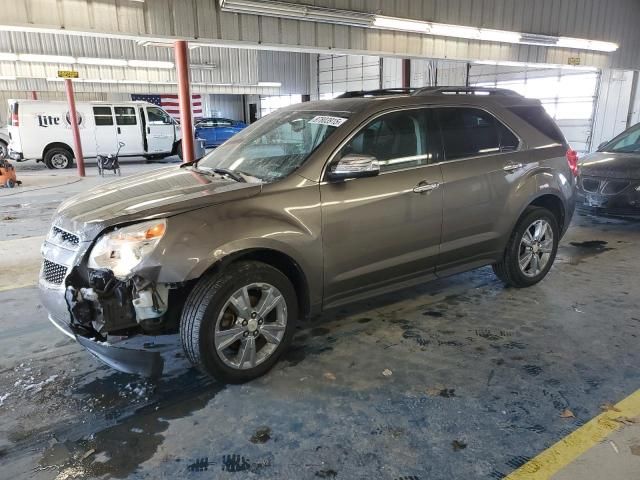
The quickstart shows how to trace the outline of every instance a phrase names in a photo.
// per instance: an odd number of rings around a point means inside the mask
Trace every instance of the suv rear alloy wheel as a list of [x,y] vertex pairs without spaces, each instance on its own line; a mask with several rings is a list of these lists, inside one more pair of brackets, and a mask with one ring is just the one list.
[[493,269],[497,276],[507,285],[519,288],[533,285],[545,277],[552,265],[556,255],[560,233],[557,220],[549,210],[539,207],[529,207],[525,211],[511,235],[502,261],[493,265]]
[[263,375],[274,365],[291,340],[298,313],[295,291],[289,279],[277,269],[260,262],[241,262],[230,266],[221,273],[201,279],[187,298],[181,320],[181,337],[183,346],[188,358],[193,364],[219,380],[228,383],[241,383]]

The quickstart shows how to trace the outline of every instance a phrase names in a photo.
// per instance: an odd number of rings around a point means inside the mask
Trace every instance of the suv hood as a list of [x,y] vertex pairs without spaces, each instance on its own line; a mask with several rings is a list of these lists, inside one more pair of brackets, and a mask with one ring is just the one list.
[[598,177],[617,179],[640,179],[640,154],[634,153],[624,153],[596,152],[587,156],[580,162],[580,175]]
[[78,234],[83,242],[95,239],[106,228],[118,224],[150,218],[161,218],[212,205],[257,195],[261,190],[261,184],[253,183],[241,183],[224,177],[201,174],[191,169],[173,166],[138,174],[94,188],[79,194],[63,202],[54,217],[53,223],[62,229]]

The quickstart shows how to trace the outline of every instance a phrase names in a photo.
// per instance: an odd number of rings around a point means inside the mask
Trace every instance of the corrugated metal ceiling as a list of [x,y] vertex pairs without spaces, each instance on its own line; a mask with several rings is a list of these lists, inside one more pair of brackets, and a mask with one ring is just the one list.
[[553,35],[562,35],[618,42],[622,47],[612,55],[562,49],[461,40],[343,26],[221,12],[217,0],[148,0],[144,2],[105,0],[0,0],[3,13],[0,23],[7,25],[72,30],[97,33],[197,39],[204,42],[238,42],[259,47],[300,48],[317,51],[330,48],[335,53],[348,53],[460,59],[484,59],[550,63],[566,63],[569,56],[579,56],[583,64],[601,67],[640,68],[640,31],[637,27],[637,19],[640,15],[640,2],[633,0],[335,0],[304,0],[306,4],[448,23]]

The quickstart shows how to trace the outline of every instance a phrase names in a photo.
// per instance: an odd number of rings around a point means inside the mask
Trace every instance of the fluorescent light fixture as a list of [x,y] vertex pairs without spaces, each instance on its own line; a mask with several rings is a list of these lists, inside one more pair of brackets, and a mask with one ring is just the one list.
[[616,43],[592,40],[566,37],[559,37],[556,46],[564,48],[592,50],[608,52],[613,52],[617,50],[618,46]]
[[618,45],[610,42],[563,37],[479,28],[459,25],[451,25],[403,18],[384,16],[369,13],[299,4],[284,1],[268,0],[219,0],[222,12],[258,15],[340,25],[392,30],[484,41],[490,41],[517,44],[527,44],[543,46],[611,52],[618,49]]
[[430,34],[435,35],[441,36],[445,36],[469,39],[479,39],[480,35],[480,30],[472,27],[453,25],[432,23],[430,31]]
[[76,59],[78,64],[92,65],[103,66],[107,66],[126,67],[128,64],[127,60],[121,59],[96,58],[94,57],[80,57]]
[[264,87],[281,87],[282,84],[279,82],[258,82],[257,86]]
[[18,54],[18,61],[29,62],[58,63],[61,64],[74,64],[76,60],[71,56],[46,55],[36,54]]
[[578,70],[595,72],[598,71],[598,67],[584,66],[576,66],[560,64],[530,63],[511,61],[478,60],[473,62],[474,64],[481,65],[512,67],[539,69],[555,69]]
[[398,18],[381,16],[375,16],[372,26],[376,28],[425,33],[429,33],[430,27],[429,23],[420,21],[402,19]]
[[487,29],[480,29],[478,38],[481,40],[488,41],[510,43],[519,43],[521,39],[522,35],[520,33],[514,32],[497,30]]
[[5,52],[0,52],[0,61],[16,61],[18,57],[17,54]]
[[172,69],[174,66],[173,62],[165,61],[159,61],[137,60],[129,60],[127,65],[131,67],[142,68],[151,68],[168,69]]

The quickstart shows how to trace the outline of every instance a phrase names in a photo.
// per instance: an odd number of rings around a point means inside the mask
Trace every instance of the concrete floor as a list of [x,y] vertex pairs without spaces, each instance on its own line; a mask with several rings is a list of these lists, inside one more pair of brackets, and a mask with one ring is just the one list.
[[[56,172],[52,181],[49,171],[19,166],[24,191],[0,191],[0,462],[0,477],[37,479],[124,478],[406,479],[501,479],[600,413],[600,405],[627,397],[639,388],[640,285],[638,281],[640,224],[577,216],[561,245],[557,262],[545,281],[527,290],[504,289],[488,267],[326,314],[320,320],[300,328],[290,352],[267,376],[242,386],[221,386],[190,370],[178,351],[171,374],[154,383],[115,372],[101,365],[50,325],[37,299],[35,285],[39,261],[37,245],[49,227],[48,219],[60,199],[104,180],[92,177],[76,184],[71,172]],[[557,479],[634,479],[640,471],[640,426],[631,422],[556,474]],[[123,167],[123,174],[155,167],[132,163]],[[570,409],[576,418],[561,418],[564,409]]]

